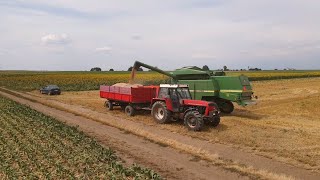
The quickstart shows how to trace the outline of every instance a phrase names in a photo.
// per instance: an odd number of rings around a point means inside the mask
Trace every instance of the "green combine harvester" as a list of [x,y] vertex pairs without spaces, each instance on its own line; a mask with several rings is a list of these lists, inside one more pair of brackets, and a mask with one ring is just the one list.
[[170,72],[166,72],[156,67],[151,66],[138,61],[136,61],[133,67],[133,70],[137,70],[139,67],[144,67],[149,69],[171,77],[171,82],[178,84],[185,84],[189,85],[190,92],[193,98],[193,99],[211,101],[215,102],[218,106],[221,112],[226,113],[231,113],[234,109],[233,101],[234,102],[242,106],[250,105],[251,104],[255,104],[252,88],[250,83],[248,77],[243,75],[239,76],[226,76],[224,71],[220,71],[216,72],[210,71],[204,71],[199,68],[195,67],[186,67]]

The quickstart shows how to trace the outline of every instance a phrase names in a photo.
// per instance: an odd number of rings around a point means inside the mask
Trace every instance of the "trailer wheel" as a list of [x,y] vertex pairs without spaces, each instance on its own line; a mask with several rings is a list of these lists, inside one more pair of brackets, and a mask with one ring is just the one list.
[[126,107],[126,105],[121,105],[120,107],[122,108],[120,109],[124,111]]
[[217,103],[220,111],[224,113],[229,114],[233,112],[234,108],[234,106],[232,102],[227,100],[223,100],[225,101],[220,101]]
[[210,119],[210,125],[214,127],[218,126],[220,122],[220,117],[219,116],[215,116],[217,117],[212,117],[214,118]]
[[161,101],[158,101],[153,104],[151,113],[153,117],[156,122],[161,124],[168,123],[170,121],[171,117],[171,113],[167,108],[166,104],[165,103]]
[[106,108],[111,111],[112,109],[113,111],[113,103],[110,101],[106,101],[105,104]]
[[190,111],[186,113],[184,119],[184,123],[186,127],[190,130],[195,131],[199,131],[203,128],[204,124],[203,118],[202,118],[201,114],[197,111]]
[[128,104],[125,108],[125,113],[129,116],[134,116],[134,113],[135,111],[133,107],[129,105]]

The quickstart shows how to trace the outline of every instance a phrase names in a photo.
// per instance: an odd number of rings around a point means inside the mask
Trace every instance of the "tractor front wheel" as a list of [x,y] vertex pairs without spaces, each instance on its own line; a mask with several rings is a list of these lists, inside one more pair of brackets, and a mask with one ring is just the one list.
[[204,126],[204,122],[202,117],[200,113],[197,111],[190,111],[186,113],[184,117],[184,123],[186,127],[190,130],[196,131],[200,131],[203,127]]
[[229,114],[233,112],[234,108],[234,106],[232,102],[227,100],[223,100],[225,101],[220,101],[217,103],[220,111],[224,113]]
[[129,116],[134,116],[135,110],[132,106],[128,105],[125,107],[125,113]]
[[159,101],[158,101],[153,104],[151,113],[155,121],[161,124],[166,123],[168,123],[170,121],[171,117],[171,112],[168,110],[166,105],[165,102]]
[[212,117],[214,118],[210,119],[210,125],[214,127],[218,126],[220,122],[220,117],[219,116],[215,116],[217,117]]

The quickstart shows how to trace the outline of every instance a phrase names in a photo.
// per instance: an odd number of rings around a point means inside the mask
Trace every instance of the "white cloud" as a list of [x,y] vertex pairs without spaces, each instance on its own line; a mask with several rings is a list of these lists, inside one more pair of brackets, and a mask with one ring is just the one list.
[[0,48],[0,55],[3,55],[11,53],[10,52],[10,51],[6,49]]
[[134,36],[133,34],[131,38],[134,40],[141,40],[142,38],[142,36],[138,34],[134,34]]
[[41,39],[42,43],[46,45],[57,45],[61,44],[62,45],[68,44],[72,41],[71,40],[68,36],[67,34],[50,34],[43,36]]
[[191,55],[192,58],[197,59],[211,59],[211,60],[216,58],[217,57],[211,54],[205,53],[195,53]]
[[[286,66],[292,65],[298,68],[303,65],[310,68],[320,68],[318,60],[320,56],[320,24],[315,22],[315,18],[320,16],[319,6],[320,1],[308,0],[303,1],[297,0],[262,0],[258,1],[246,0],[218,1],[206,0],[189,0],[185,1],[177,0],[154,1],[142,0],[138,2],[125,0],[121,1],[111,0],[106,1],[94,0],[90,1],[82,0],[58,0],[54,1],[44,0],[30,0],[26,1],[14,0],[2,0],[9,3],[0,2],[0,40],[0,62],[8,68],[10,63],[21,69],[36,67],[45,59],[49,62],[62,61],[57,67],[61,69],[86,69],[94,64],[106,63],[104,54],[113,54],[108,57],[108,66],[117,69],[123,69],[123,64],[132,65],[134,58],[164,69],[178,68],[182,66],[206,64],[214,68],[220,68],[224,65],[233,66],[237,68],[246,67],[250,64],[268,68],[276,66],[278,61]],[[27,57],[35,60],[27,65],[19,63]],[[44,63],[42,69],[53,68]],[[39,44],[39,35],[45,35]],[[9,53],[1,48],[9,49]],[[55,32],[50,35],[46,32]],[[68,46],[71,42],[73,46]]]
[[96,47],[95,52],[107,53],[110,53],[112,49],[111,47],[107,46],[103,47],[97,48]]

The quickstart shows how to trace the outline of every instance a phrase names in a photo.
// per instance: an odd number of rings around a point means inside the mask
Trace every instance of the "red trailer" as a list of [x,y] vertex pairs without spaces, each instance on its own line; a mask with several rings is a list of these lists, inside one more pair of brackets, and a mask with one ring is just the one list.
[[114,106],[120,106],[130,116],[134,115],[135,110],[143,109],[150,110],[153,117],[159,123],[167,123],[173,120],[183,119],[186,126],[191,130],[197,131],[201,130],[205,121],[211,124],[215,127],[220,123],[220,117],[218,107],[214,102],[210,102],[198,100],[192,100],[188,85],[170,84],[162,84],[159,86],[122,86],[117,85],[111,86],[100,86],[100,97],[107,99],[105,106],[112,111]]
[[100,86],[100,97],[108,100],[105,105],[110,110],[112,110],[114,106],[120,106],[129,115],[133,115],[135,109],[150,109],[150,107],[152,99],[156,97],[156,87],[154,86],[135,86],[131,87],[111,86],[107,86],[104,85]]

